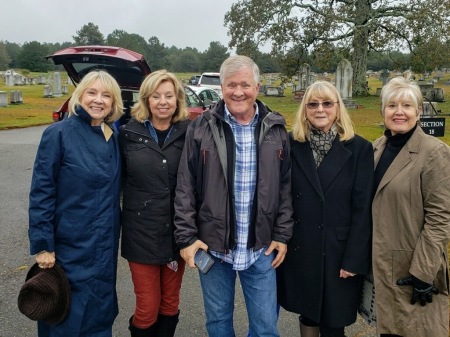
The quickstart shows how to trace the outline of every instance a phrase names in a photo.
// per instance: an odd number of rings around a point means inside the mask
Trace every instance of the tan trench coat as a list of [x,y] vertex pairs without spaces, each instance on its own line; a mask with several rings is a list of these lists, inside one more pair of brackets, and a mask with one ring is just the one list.
[[[373,269],[376,293],[377,329],[379,333],[396,334],[405,337],[448,337],[449,322],[448,297],[449,291],[447,246],[450,235],[450,147],[441,141],[424,133],[421,128],[418,127],[387,170],[378,187],[372,204],[373,220]],[[433,295],[433,302],[423,307],[418,304],[411,305],[412,286],[396,286],[397,279],[405,277],[410,274],[428,283],[434,283],[439,290],[439,295]],[[386,137],[382,136],[373,143],[376,166],[386,145]]]

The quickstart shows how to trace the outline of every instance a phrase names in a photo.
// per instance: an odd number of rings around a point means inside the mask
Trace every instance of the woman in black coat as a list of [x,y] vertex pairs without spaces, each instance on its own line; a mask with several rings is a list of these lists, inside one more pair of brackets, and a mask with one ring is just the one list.
[[370,212],[373,171],[373,151],[370,143],[355,134],[350,118],[338,92],[332,84],[318,81],[312,84],[306,91],[302,102],[296,115],[291,139],[292,173],[292,190],[295,221],[293,235],[289,243],[285,261],[278,269],[278,301],[284,309],[300,314],[300,329],[302,337],[318,337],[320,332],[321,337],[345,337],[344,328],[356,321],[362,275],[368,273],[370,268],[371,228]]
[[179,314],[180,289],[185,266],[174,240],[173,231],[174,199],[179,161],[184,144],[185,135],[188,124],[184,90],[181,83],[174,74],[162,70],[150,74],[143,82],[140,89],[138,101],[132,110],[132,118],[125,126],[121,127],[120,139],[124,175],[122,229],[122,243],[121,250],[122,256],[128,260],[132,277],[136,299],[136,306],[134,314],[130,319],[129,329],[132,336],[162,336],[167,337],[174,336]]

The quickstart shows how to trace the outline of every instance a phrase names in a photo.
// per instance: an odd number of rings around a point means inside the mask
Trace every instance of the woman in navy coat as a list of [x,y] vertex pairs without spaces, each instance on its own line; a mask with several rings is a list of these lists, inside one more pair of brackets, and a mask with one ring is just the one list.
[[300,329],[302,337],[318,337],[320,332],[320,337],[344,337],[344,327],[353,323],[356,319],[362,275],[368,273],[370,268],[371,230],[370,212],[373,171],[373,153],[371,144],[355,134],[349,115],[336,88],[328,82],[315,82],[307,90],[295,118],[291,141],[292,171],[292,189],[294,212],[294,226],[293,235],[289,243],[285,261],[278,269],[278,301],[284,309],[300,314]]
[[69,103],[69,118],[48,127],[43,133],[35,161],[30,194],[29,217],[29,234],[31,254],[36,254],[36,261],[40,268],[52,268],[55,263],[62,267],[66,274],[71,287],[71,306],[67,318],[55,327],[38,320],[38,333],[40,337],[80,336],[111,337],[114,320],[118,312],[117,298],[115,289],[120,225],[120,157],[117,132],[112,123],[121,116],[123,110],[119,86],[113,77],[104,71],[94,71],[85,76],[75,90]]

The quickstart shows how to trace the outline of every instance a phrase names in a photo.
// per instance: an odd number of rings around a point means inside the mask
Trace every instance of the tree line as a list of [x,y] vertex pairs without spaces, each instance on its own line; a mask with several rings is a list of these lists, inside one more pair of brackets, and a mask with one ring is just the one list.
[[[326,5],[326,1],[314,1],[315,7],[306,0],[288,2],[265,2],[264,9],[273,19],[252,20],[243,24],[241,19],[244,12],[262,10],[262,4],[255,0],[241,0],[231,6],[231,10],[225,16],[225,24],[229,25],[230,37],[229,45],[225,46],[216,41],[210,42],[209,46],[204,52],[192,47],[180,48],[173,46],[167,46],[154,35],[147,39],[137,34],[116,30],[105,37],[100,31],[98,26],[91,22],[81,27],[72,38],[73,42],[51,43],[44,43],[36,41],[27,42],[22,45],[8,41],[0,41],[0,70],[11,68],[22,69],[34,72],[45,72],[51,70],[62,70],[44,57],[64,48],[82,45],[106,45],[126,48],[138,52],[144,56],[152,70],[165,69],[176,72],[200,73],[206,71],[218,71],[222,62],[230,55],[230,48],[235,48],[236,53],[252,57],[260,67],[262,73],[282,73],[287,79],[298,73],[302,63],[308,63],[315,72],[334,72],[339,61],[344,57],[351,60],[354,71],[354,94],[364,95],[365,76],[366,70],[378,71],[384,69],[403,71],[410,68],[415,72],[431,71],[439,67],[450,67],[450,46],[448,29],[435,32],[443,24],[440,20],[430,21],[426,11],[422,11],[420,21],[425,27],[413,20],[414,25],[410,23],[410,27],[402,26],[403,31],[398,33],[409,47],[406,52],[399,52],[399,37],[395,36],[392,26],[388,26],[385,20],[394,17],[393,10],[399,18],[403,12],[411,14],[413,11],[401,6],[402,1],[398,1],[397,7],[364,7],[355,12],[360,1],[352,1],[346,2],[348,8],[339,8],[340,17]],[[378,16],[378,21],[357,22],[353,20],[353,29],[345,34],[345,18],[349,22],[359,14]],[[258,47],[260,42],[272,42],[272,50],[268,53],[261,52]],[[311,16],[291,14],[299,8],[312,11]],[[435,0],[448,5],[443,12],[450,13],[450,2],[442,0]],[[331,27],[341,34],[332,34]],[[327,19],[316,21],[321,15]],[[428,35],[422,37],[425,28]],[[389,34],[383,33],[382,29],[388,30]],[[365,40],[361,40],[361,34],[365,35]],[[408,34],[407,28],[415,34]],[[379,1],[371,1],[372,6]]]
[[[367,95],[366,71],[373,65],[372,55],[378,55],[387,61],[392,60],[397,71],[408,68],[417,73],[450,66],[450,0],[398,0],[394,1],[376,0],[341,0],[335,1],[321,0],[240,0],[233,3],[229,12],[225,14],[224,21],[229,30],[230,41],[228,46],[242,49],[251,54],[258,43],[271,43],[273,54],[279,54],[282,59],[283,71],[287,75],[295,73],[300,63],[311,58],[315,66],[330,67],[336,64],[336,59],[344,57],[350,60],[353,70],[353,96]],[[398,50],[403,50],[409,55],[405,58]],[[242,20],[247,16],[252,20]],[[385,68],[391,68],[387,62]]]
[[[88,45],[103,45],[120,47],[132,50],[143,55],[152,70],[165,69],[176,72],[188,72],[199,73],[207,71],[215,72],[219,70],[221,64],[230,54],[227,47],[216,41],[210,42],[209,48],[203,51],[191,47],[181,48],[174,46],[167,46],[154,35],[147,39],[137,34],[129,33],[122,30],[115,30],[105,37],[94,23],[88,23],[75,33],[72,42],[52,43],[44,43],[36,41],[27,42],[22,45],[8,41],[0,41],[0,70],[13,69],[24,69],[34,72],[44,72],[59,69],[53,62],[44,58],[61,49],[73,46]],[[258,60],[262,72],[279,72],[279,67],[276,60],[269,54],[259,53]]]

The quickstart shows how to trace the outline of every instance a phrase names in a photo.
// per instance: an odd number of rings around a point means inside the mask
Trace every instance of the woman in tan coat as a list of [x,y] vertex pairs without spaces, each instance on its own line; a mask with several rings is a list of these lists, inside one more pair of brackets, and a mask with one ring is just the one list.
[[448,264],[447,247],[450,235],[450,148],[443,142],[431,136],[426,135],[418,125],[422,104],[422,95],[417,85],[402,78],[394,78],[383,88],[381,93],[382,109],[386,130],[383,136],[374,142],[375,165],[374,186],[375,193],[372,207],[373,215],[373,267],[376,295],[377,329],[380,336],[422,337],[448,337],[449,320],[448,301],[449,288],[448,281]]

